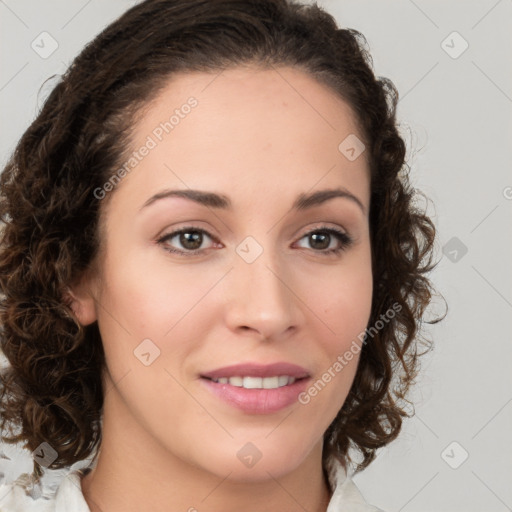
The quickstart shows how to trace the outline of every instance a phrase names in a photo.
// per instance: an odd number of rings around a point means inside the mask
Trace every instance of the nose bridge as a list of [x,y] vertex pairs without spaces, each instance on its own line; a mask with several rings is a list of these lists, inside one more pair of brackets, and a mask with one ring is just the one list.
[[244,327],[256,330],[266,337],[270,337],[279,335],[298,323],[298,311],[295,297],[290,288],[289,277],[278,254],[270,248],[264,248],[254,240],[249,237],[237,247],[234,268],[231,276],[228,310],[228,322],[232,328]]

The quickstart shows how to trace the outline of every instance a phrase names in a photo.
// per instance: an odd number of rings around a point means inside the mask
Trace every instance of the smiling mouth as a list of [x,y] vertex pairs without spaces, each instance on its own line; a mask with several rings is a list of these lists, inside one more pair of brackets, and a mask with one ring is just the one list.
[[208,391],[226,404],[247,414],[273,414],[297,403],[297,397],[306,387],[311,377],[310,372],[304,368],[297,365],[286,363],[277,363],[266,365],[254,363],[249,363],[228,366],[198,375]]
[[243,376],[222,377],[216,378],[202,377],[206,379],[219,384],[227,384],[236,387],[240,387],[246,389],[276,389],[291,385],[292,384],[297,381],[305,379],[307,377],[299,378],[293,377],[286,375],[281,375],[279,376],[259,377],[247,376],[241,377]]

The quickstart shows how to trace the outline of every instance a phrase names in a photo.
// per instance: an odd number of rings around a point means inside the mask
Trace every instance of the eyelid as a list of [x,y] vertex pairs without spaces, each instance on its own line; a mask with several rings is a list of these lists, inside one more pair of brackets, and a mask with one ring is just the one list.
[[341,233],[348,234],[347,230],[337,224],[333,224],[328,222],[323,222],[319,221],[321,222],[314,223],[312,227],[305,228],[305,231],[300,230],[299,233],[302,232],[301,238],[304,236],[316,231],[328,230],[332,230],[337,231]]

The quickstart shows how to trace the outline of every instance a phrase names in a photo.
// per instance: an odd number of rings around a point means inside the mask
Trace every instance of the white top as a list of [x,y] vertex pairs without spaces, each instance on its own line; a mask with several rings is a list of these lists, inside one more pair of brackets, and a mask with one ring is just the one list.
[[[45,488],[40,484],[33,484],[30,475],[25,473],[12,483],[0,485],[0,512],[91,512],[84,498],[81,487],[81,478],[90,471],[91,467],[71,471],[61,480],[57,488],[52,490]],[[331,456],[327,463],[326,469],[330,485],[333,493],[326,512],[384,512],[379,508],[367,504],[357,487],[338,460]]]

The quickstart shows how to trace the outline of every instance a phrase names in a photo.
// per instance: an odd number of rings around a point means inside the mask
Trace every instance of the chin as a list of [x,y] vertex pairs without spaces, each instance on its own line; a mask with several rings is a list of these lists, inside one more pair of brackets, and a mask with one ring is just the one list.
[[270,479],[283,477],[297,469],[307,458],[309,454],[305,451],[298,450],[296,446],[304,446],[304,444],[291,446],[287,448],[278,443],[272,444],[267,440],[266,445],[247,442],[240,447],[228,449],[222,453],[212,454],[212,459],[205,461],[204,468],[224,479],[228,473],[227,481],[241,483],[253,483],[264,482]]

